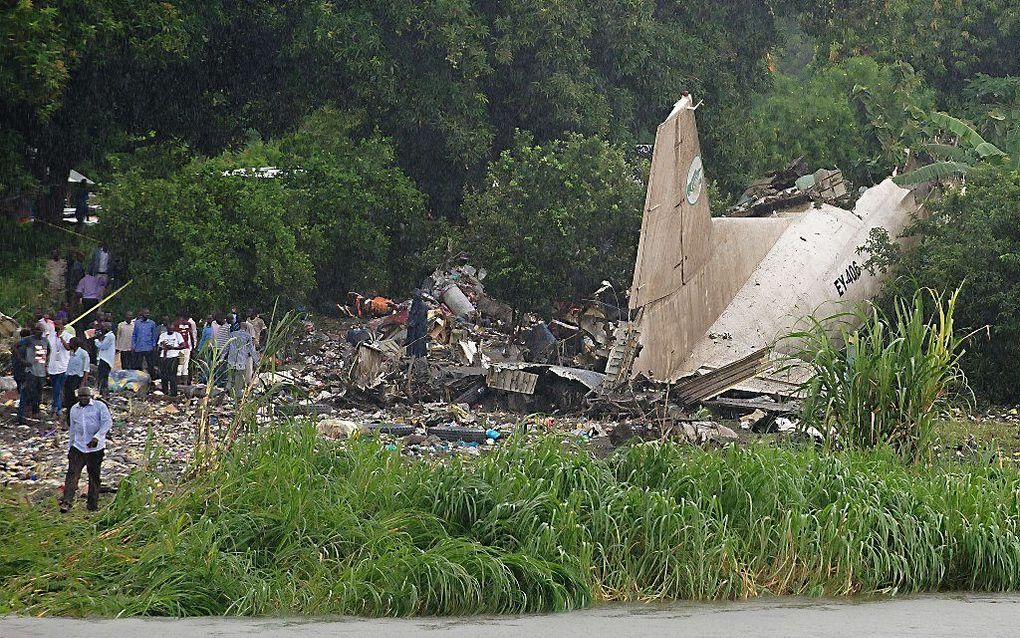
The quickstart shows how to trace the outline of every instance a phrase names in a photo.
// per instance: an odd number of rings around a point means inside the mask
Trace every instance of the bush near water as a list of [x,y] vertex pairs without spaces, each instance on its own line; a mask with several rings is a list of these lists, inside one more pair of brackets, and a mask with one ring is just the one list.
[[280,424],[277,429],[241,441],[214,469],[171,495],[158,494],[152,476],[140,473],[125,481],[111,506],[95,519],[66,518],[5,496],[0,511],[0,612],[85,615],[434,614],[532,612],[580,608],[601,600],[722,599],[784,594],[841,595],[874,592],[1016,589],[1020,581],[1020,472],[986,465],[907,466],[890,450],[829,454],[759,445],[716,452],[665,443],[635,445],[601,461],[564,439],[515,440],[478,460],[437,463],[406,459],[371,438],[342,443],[320,440],[308,424]]

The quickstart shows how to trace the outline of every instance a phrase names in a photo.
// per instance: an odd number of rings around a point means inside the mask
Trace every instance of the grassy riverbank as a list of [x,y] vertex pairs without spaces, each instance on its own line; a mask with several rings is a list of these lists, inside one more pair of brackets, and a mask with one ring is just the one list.
[[794,594],[825,595],[958,589],[999,591],[1020,588],[1020,472],[990,466],[952,465],[936,468],[906,466],[888,451],[831,455],[759,445],[719,452],[665,444],[642,444],[601,461],[553,437],[529,444],[511,442],[481,459],[445,464],[406,460],[370,439],[343,446],[316,438],[311,428],[281,425],[279,430],[244,443],[216,469],[172,495],[156,499],[150,476],[125,481],[111,505],[93,519],[77,513],[63,519],[48,506],[27,506],[8,495],[0,506],[0,612],[83,615],[326,614],[390,615],[527,612],[579,608],[601,600],[708,599]]

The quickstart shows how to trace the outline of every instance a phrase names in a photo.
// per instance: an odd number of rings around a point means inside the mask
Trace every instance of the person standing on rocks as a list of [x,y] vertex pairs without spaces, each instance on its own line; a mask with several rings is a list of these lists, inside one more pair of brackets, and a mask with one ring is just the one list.
[[135,357],[136,369],[142,369],[143,361],[151,379],[154,381],[159,378],[159,372],[157,367],[158,359],[156,348],[158,336],[158,329],[156,323],[149,318],[149,309],[142,309],[134,323],[132,334],[132,350]]
[[[187,310],[183,314],[184,319],[187,321],[189,329],[190,339],[189,344],[190,342],[192,350],[191,354],[193,355],[197,347],[199,335],[197,322],[195,321],[193,313]],[[185,372],[187,379],[189,386],[192,382],[191,366],[189,365]]]
[[65,296],[68,303],[73,303],[75,300],[74,288],[86,274],[84,265],[82,261],[82,254],[78,251],[70,251],[68,255],[66,273],[65,272],[66,288]]
[[178,368],[173,371],[176,376],[183,379],[186,384],[191,385],[190,362],[195,343],[192,328],[193,322],[190,322],[186,312],[182,312],[179,317],[172,325],[172,329],[182,336],[183,342],[179,355]]
[[406,325],[407,333],[405,344],[408,355],[417,358],[427,358],[427,316],[428,312],[421,289],[414,289],[412,296],[412,301],[409,311]]
[[178,381],[177,376],[180,354],[185,344],[184,336],[174,328],[174,323],[169,316],[163,321],[166,329],[158,338],[157,347],[159,351],[160,369],[160,375],[163,393],[168,396],[178,396]]
[[101,396],[107,396],[108,390],[109,376],[115,362],[116,352],[116,339],[109,322],[104,322],[99,326],[97,335],[94,340],[97,352],[98,367],[97,382],[97,389]]
[[49,359],[47,370],[50,376],[50,381],[52,389],[52,400],[50,408],[51,416],[58,417],[62,410],[63,388],[66,381],[66,375],[70,359],[70,345],[69,341],[74,335],[72,331],[64,329],[63,322],[55,321],[53,331],[49,335]]
[[31,335],[31,330],[27,328],[21,328],[18,333],[18,341],[11,347],[11,362],[12,376],[18,385],[18,389],[20,393],[21,382],[26,364],[25,358],[21,352],[26,345]]
[[117,325],[115,340],[116,350],[116,356],[114,369],[135,369],[134,355],[132,345],[132,341],[134,326],[134,314],[130,311],[125,312],[125,319]]
[[106,285],[106,280],[105,275],[97,275],[90,273],[86,273],[78,283],[75,291],[78,296],[81,307],[83,313],[88,313],[97,305],[104,296]]
[[265,322],[258,313],[253,310],[248,310],[248,328],[253,340],[256,349],[261,351],[263,344],[263,339],[267,326]]
[[37,324],[32,328],[32,335],[29,339],[23,352],[27,365],[26,373],[19,402],[18,415],[18,424],[26,424],[25,416],[27,411],[34,417],[38,416],[41,400],[43,385],[47,375],[47,363],[49,359],[50,346],[48,341],[43,335],[43,328]]
[[69,415],[73,399],[77,394],[78,389],[87,385],[90,370],[91,362],[88,352],[83,348],[80,340],[76,337],[72,337],[69,341],[69,361],[67,366],[64,393],[68,400],[67,410]]
[[228,347],[232,325],[229,321],[223,314],[218,314],[214,322],[215,334],[215,368],[214,381],[217,386],[223,386],[226,378]]
[[11,350],[11,355],[12,375],[16,384],[19,397],[19,407],[23,397],[23,390],[26,376],[30,374],[29,344],[32,332],[27,328],[21,328],[19,335],[19,339]]
[[251,379],[255,361],[258,355],[254,347],[254,343],[251,335],[248,331],[246,324],[238,322],[232,326],[227,351],[228,386],[235,400],[239,400]]
[[60,507],[61,513],[67,513],[71,508],[83,468],[87,469],[88,478],[87,509],[91,511],[97,511],[101,479],[101,468],[106,442],[106,437],[112,426],[112,418],[109,410],[105,403],[92,400],[92,390],[84,386],[77,391],[78,402],[71,407],[69,415],[69,438],[68,467]]
[[215,341],[215,329],[214,319],[212,315],[208,315],[205,320],[198,343],[196,352],[202,363],[200,367],[202,382],[207,383],[212,382],[210,378],[213,373],[215,363],[213,357],[213,348]]

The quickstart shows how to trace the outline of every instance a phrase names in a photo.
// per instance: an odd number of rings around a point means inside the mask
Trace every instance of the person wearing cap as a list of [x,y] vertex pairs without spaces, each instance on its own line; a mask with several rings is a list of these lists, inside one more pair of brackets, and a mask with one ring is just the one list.
[[101,468],[106,442],[106,437],[112,426],[112,417],[106,404],[92,399],[91,388],[83,387],[77,391],[78,402],[71,407],[69,418],[69,436],[68,467],[60,507],[62,513],[68,512],[71,508],[83,468],[87,470],[88,477],[87,510],[92,511],[98,510],[98,501],[101,479]]

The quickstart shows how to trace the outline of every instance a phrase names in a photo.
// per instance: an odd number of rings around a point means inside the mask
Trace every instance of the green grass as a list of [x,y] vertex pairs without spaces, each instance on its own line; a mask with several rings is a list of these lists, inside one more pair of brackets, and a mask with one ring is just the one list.
[[1006,421],[995,418],[983,418],[969,419],[962,416],[937,423],[935,439],[942,448],[951,450],[960,447],[973,448],[977,451],[995,451],[997,456],[1014,461],[1020,459],[1020,423]]
[[1012,590],[1020,586],[1020,473],[988,465],[907,466],[889,449],[834,454],[763,446],[710,451],[670,444],[644,444],[599,461],[565,440],[512,441],[478,460],[440,463],[404,459],[371,438],[344,445],[318,439],[310,426],[280,424],[273,430],[240,442],[218,467],[170,495],[158,496],[149,476],[134,475],[99,516],[61,518],[50,505],[28,506],[9,493],[0,506],[0,613],[93,615],[444,614],[533,612],[579,608],[604,600],[728,599],[766,595],[840,595],[947,590]]
[[45,257],[28,260],[6,268],[0,275],[0,312],[14,316],[20,323],[25,324],[30,318],[36,307],[43,305]]

